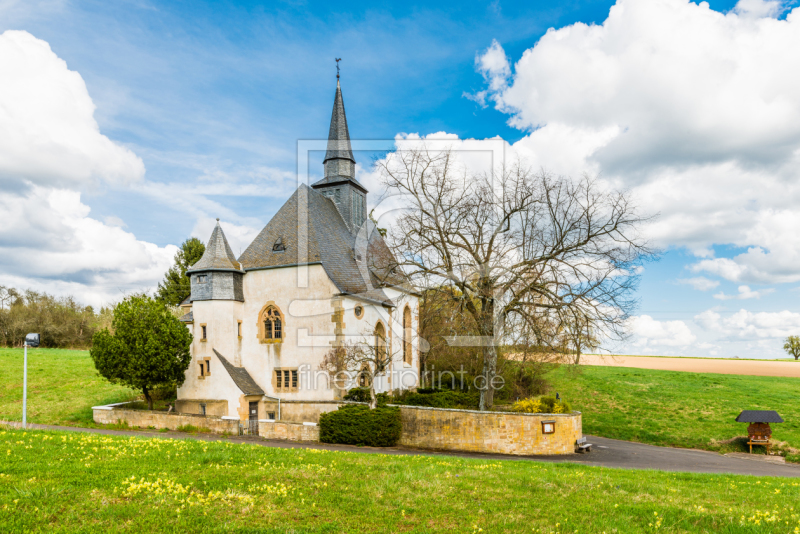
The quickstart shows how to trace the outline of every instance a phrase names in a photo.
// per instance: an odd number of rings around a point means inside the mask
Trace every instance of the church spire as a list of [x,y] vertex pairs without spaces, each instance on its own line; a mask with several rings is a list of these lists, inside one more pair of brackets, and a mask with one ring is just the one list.
[[354,179],[354,167],[355,161],[352,152],[347,122],[339,80],[338,79],[330,125],[326,154],[324,161],[326,178],[339,177]]

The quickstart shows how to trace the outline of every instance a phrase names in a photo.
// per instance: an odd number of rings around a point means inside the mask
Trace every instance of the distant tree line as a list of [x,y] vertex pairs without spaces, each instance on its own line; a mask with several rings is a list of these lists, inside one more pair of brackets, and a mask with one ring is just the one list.
[[[31,290],[21,290],[0,285],[0,347],[21,347],[27,333],[35,332],[41,334],[41,346],[48,348],[70,348],[91,349],[93,334],[108,328],[113,332],[114,302],[97,311],[91,306],[81,304],[73,296],[59,297]],[[164,304],[172,314],[180,315],[176,307],[190,295],[190,281],[185,271],[201,258],[206,247],[196,237],[185,240],[175,257],[175,265],[166,272],[163,282],[159,283],[155,299]]]
[[0,286],[0,346],[11,347],[21,347],[27,333],[36,332],[41,335],[41,346],[51,348],[90,348],[93,334],[111,323],[112,313],[111,308],[101,308],[97,313],[93,307],[80,304],[72,297],[58,297],[30,290],[20,291],[10,287]]

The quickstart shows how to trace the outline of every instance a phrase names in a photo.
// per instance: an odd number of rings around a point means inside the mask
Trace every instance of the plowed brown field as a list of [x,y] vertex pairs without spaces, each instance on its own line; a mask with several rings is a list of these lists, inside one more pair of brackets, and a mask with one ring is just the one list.
[[800,377],[800,361],[769,361],[726,359],[694,358],[682,357],[678,358],[635,356],[612,356],[582,355],[580,364],[604,366],[626,367],[659,370],[682,371],[700,373],[711,373],[762,376],[791,377]]

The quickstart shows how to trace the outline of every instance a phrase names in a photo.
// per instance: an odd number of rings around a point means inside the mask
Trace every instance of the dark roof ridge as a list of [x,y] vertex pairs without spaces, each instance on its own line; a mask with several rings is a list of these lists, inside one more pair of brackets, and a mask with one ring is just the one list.
[[238,388],[246,395],[264,395],[265,393],[261,387],[255,382],[247,370],[243,367],[235,367],[223,356],[215,349],[212,349],[214,353],[218,358]]

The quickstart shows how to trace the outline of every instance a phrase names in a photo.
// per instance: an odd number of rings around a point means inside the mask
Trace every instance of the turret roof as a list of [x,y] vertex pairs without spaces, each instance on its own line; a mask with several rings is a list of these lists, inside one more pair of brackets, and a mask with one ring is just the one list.
[[229,245],[217,218],[217,223],[212,233],[207,245],[204,253],[200,260],[188,269],[187,272],[193,272],[213,270],[217,270],[242,271],[242,266],[233,253]]

